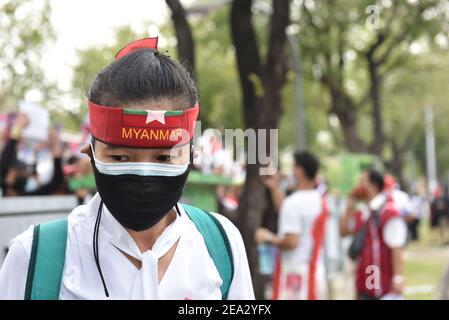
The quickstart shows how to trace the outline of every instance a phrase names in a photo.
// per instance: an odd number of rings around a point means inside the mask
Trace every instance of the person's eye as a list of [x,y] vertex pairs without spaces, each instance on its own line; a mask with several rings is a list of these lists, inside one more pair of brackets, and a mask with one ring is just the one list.
[[113,155],[109,156],[115,161],[120,162],[129,162],[130,160],[131,159],[127,156],[123,155]]
[[169,155],[158,155],[156,159],[159,162],[170,162],[172,161],[172,157]]

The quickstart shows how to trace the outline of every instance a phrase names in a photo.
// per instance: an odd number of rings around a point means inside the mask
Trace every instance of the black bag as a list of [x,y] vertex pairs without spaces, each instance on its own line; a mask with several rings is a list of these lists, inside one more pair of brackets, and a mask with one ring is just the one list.
[[373,211],[363,226],[354,236],[354,238],[348,250],[348,254],[349,256],[352,260],[356,260],[360,254],[362,250],[368,229],[369,224],[372,219],[374,220],[377,225],[378,219],[377,211]]
[[348,250],[348,254],[349,256],[352,260],[356,260],[362,250],[368,227],[368,222],[366,222],[362,228],[354,235],[354,238]]

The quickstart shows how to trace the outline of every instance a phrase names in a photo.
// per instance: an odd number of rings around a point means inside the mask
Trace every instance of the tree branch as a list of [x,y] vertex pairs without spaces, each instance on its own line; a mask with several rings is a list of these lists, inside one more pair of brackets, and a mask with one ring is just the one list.
[[304,0],[302,7],[303,11],[308,19],[309,23],[316,31],[323,31],[323,29],[316,24],[313,20],[313,18],[312,14],[308,8],[307,7]]

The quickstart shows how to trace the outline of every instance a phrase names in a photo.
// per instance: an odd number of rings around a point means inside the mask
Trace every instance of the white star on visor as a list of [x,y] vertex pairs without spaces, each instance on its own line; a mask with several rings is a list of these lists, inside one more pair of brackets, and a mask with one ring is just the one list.
[[165,125],[165,110],[146,110],[147,114],[146,123],[147,124],[153,121],[157,121],[160,123]]

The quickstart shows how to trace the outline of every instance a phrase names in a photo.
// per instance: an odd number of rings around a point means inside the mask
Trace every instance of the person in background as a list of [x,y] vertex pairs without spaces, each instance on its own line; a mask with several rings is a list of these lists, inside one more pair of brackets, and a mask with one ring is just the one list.
[[412,239],[413,229],[416,225],[417,215],[414,207],[412,203],[411,198],[408,193],[400,189],[400,185],[396,181],[394,177],[388,174],[384,175],[384,193],[391,195],[395,203],[397,209],[406,222],[408,231],[407,239],[410,240]]
[[22,162],[17,158],[17,147],[21,139],[23,130],[28,126],[29,120],[25,114],[19,113],[10,132],[10,134],[0,157],[0,181],[3,196],[25,196],[48,195],[53,193],[60,187],[63,182],[62,159],[62,148],[57,136],[52,130],[49,135],[51,151],[53,156],[53,165],[54,169],[52,178],[48,183],[41,185],[37,185],[33,186],[32,191],[27,191],[26,186],[31,182],[37,181],[33,176],[33,169]]
[[73,157],[69,159],[69,163],[64,168],[65,175],[66,181],[68,188],[68,192],[73,193],[76,195],[79,205],[87,204],[89,202],[96,192],[96,188],[94,175],[90,161],[89,157],[85,156],[78,157]]
[[239,201],[241,193],[241,188],[237,185],[218,185],[216,188],[216,196],[217,200],[218,212],[226,217],[234,223],[238,222],[237,221],[238,215],[237,209],[238,210]]
[[322,247],[324,236],[324,231],[327,215],[327,208],[323,198],[316,188],[316,177],[319,167],[319,163],[315,156],[307,152],[296,152],[295,156],[294,172],[296,183],[296,190],[282,201],[278,223],[278,231],[277,235],[262,227],[256,230],[255,239],[257,243],[269,243],[279,247],[281,254],[273,279],[273,299],[302,300],[327,299],[327,291],[324,261],[322,251]]
[[[357,240],[362,234],[361,248],[356,259],[356,287],[357,299],[364,300],[372,300],[384,298],[389,294],[393,294],[398,297],[402,296],[404,287],[403,266],[403,248],[406,242],[407,228],[403,218],[398,210],[392,196],[384,192],[384,177],[380,172],[371,169],[363,172],[358,185],[347,199],[347,207],[340,224],[340,231],[342,236],[355,235]],[[368,210],[356,208],[356,201],[361,201],[367,204]]]
[[431,203],[430,209],[431,215],[431,229],[438,229],[440,238],[440,241],[443,245],[447,245],[449,242],[448,238],[449,218],[449,193],[448,188],[445,188],[444,194],[439,187],[435,192],[435,196]]
[[418,193],[412,195],[411,199],[411,203],[413,210],[413,221],[411,221],[408,225],[410,238],[408,238],[412,241],[416,241],[420,239],[419,229],[420,223],[425,209],[424,208],[426,204],[424,200]]
[[285,193],[282,191],[281,184],[282,175],[278,172],[277,171],[275,174],[261,177],[264,184],[268,190],[269,192],[269,196],[271,197],[271,201],[274,207],[277,212],[280,212],[281,206],[283,201],[285,197]]

